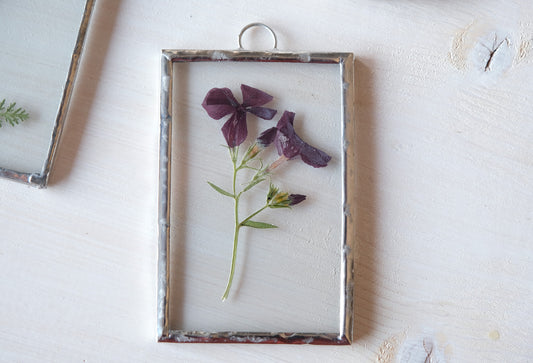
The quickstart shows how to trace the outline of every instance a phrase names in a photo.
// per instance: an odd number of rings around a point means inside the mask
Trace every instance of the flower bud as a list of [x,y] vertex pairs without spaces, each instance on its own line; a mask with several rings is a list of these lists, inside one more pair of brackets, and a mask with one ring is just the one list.
[[243,157],[242,165],[243,164],[244,165],[251,160],[257,156],[264,148],[259,144],[255,143],[251,146],[250,146]]
[[295,205],[300,203],[306,199],[306,197],[305,195],[295,194],[290,194],[288,198],[289,198],[289,204],[290,206]]
[[289,198],[289,194],[286,192],[279,192],[281,193],[277,193],[272,200],[272,205],[275,205],[280,207],[284,206],[288,206],[290,202]]
[[271,183],[269,189],[269,191],[267,195],[267,202],[270,202],[278,192],[280,190]]

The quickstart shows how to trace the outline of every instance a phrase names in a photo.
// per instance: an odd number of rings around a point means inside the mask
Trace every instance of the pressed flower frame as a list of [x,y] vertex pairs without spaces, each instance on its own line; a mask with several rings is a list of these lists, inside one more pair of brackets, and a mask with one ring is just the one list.
[[[267,51],[249,51],[240,49],[233,51],[209,50],[163,50],[161,69],[161,110],[159,208],[158,306],[158,341],[163,342],[256,343],[327,344],[343,345],[352,343],[353,335],[353,246],[355,237],[354,222],[354,189],[355,185],[354,130],[353,55],[349,53],[323,53]],[[228,69],[240,68],[246,64],[260,69],[281,64],[296,68],[307,65],[332,67],[337,79],[335,86],[339,117],[332,117],[337,144],[329,146],[336,151],[334,157],[338,179],[338,190],[328,190],[324,200],[330,197],[338,200],[336,214],[328,217],[336,220],[333,235],[339,237],[328,241],[313,241],[313,236],[302,237],[309,245],[322,244],[326,250],[335,249],[327,259],[323,271],[331,270],[335,285],[325,290],[333,293],[328,298],[335,302],[335,308],[329,300],[321,307],[321,298],[294,296],[277,300],[273,298],[266,303],[261,295],[281,273],[271,275],[255,274],[263,280],[253,291],[245,291],[242,281],[257,283],[242,275],[237,286],[237,298],[221,303],[218,295],[209,301],[215,304],[225,304],[224,310],[214,311],[197,299],[189,303],[195,305],[195,314],[213,315],[215,320],[229,311],[228,318],[232,320],[230,306],[244,300],[251,305],[246,308],[252,315],[255,308],[260,315],[262,310],[274,305],[273,316],[279,311],[305,309],[304,305],[307,298],[314,309],[333,310],[327,316],[335,320],[321,331],[322,324],[317,324],[319,331],[296,327],[275,329],[275,322],[263,327],[260,319],[255,324],[215,323],[215,328],[185,323],[181,326],[171,314],[188,316],[188,311],[176,312],[175,304],[185,304],[189,292],[173,292],[177,280],[184,285],[189,277],[197,284],[188,290],[209,289],[213,283],[208,277],[197,278],[197,272],[187,272],[187,264],[196,265],[184,257],[185,250],[176,239],[177,229],[185,228],[179,217],[194,219],[195,212],[183,211],[191,204],[214,203],[201,211],[202,215],[211,213],[214,205],[222,202],[205,182],[208,178],[189,184],[177,184],[176,180],[186,179],[193,169],[216,176],[221,174],[216,165],[198,165],[185,160],[188,150],[200,147],[208,160],[213,152],[224,154],[219,146],[224,142],[219,130],[221,124],[206,115],[199,121],[201,97],[198,104],[194,91],[182,90],[190,84],[188,78],[193,74],[202,79],[205,67],[224,65],[216,73],[227,73]],[[218,259],[212,256],[223,242],[214,230],[211,242],[206,242],[204,237],[186,243],[201,244],[206,248],[196,250],[196,254],[205,254],[205,268],[211,270]],[[255,234],[246,238],[247,250],[245,256],[260,248],[266,260],[277,251],[282,254],[285,247],[262,247],[254,242]],[[296,127],[310,127],[306,120],[318,117],[309,112],[296,112]],[[212,135],[191,136],[190,129],[200,124],[206,129],[212,128]],[[261,120],[254,126],[262,131],[276,124],[271,122]],[[307,212],[316,214],[321,205],[317,201]],[[324,190],[315,189],[309,195],[310,199],[315,194],[325,194]],[[190,66],[200,66],[202,71],[189,73]],[[260,89],[272,94],[266,80]],[[284,289],[291,292],[290,281],[277,289]],[[319,178],[327,178],[328,168],[324,168]],[[235,320],[246,320],[246,314],[236,315]],[[311,259],[319,258],[323,250],[317,250]],[[312,290],[313,278],[303,284]],[[287,218],[305,211],[289,211]],[[209,87],[224,87],[227,85],[215,83]],[[288,234],[291,226],[280,226]],[[205,139],[205,144],[197,145],[195,141]],[[223,284],[213,289],[219,292],[224,288]],[[260,231],[267,240],[269,231]],[[308,253],[303,251],[300,266]],[[231,75],[239,83],[239,73]],[[310,93],[306,96],[311,103],[314,96]],[[288,306],[289,301],[297,301],[296,306]],[[236,84],[232,87],[234,94],[238,94]],[[196,228],[209,229],[209,224]],[[301,226],[297,234],[305,234]],[[282,98],[291,98],[288,91]],[[322,229],[333,228],[325,224]],[[200,262],[203,256],[195,256]],[[222,274],[220,282],[227,277]],[[246,270],[254,270],[249,265]]]

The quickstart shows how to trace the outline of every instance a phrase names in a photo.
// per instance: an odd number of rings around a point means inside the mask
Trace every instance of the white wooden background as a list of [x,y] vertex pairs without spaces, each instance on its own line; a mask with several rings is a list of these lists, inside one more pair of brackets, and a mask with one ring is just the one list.
[[[533,4],[528,1],[293,1],[180,1],[102,0],[97,3],[63,141],[48,190],[39,190],[4,180],[0,181],[0,362],[260,361],[313,362],[533,362],[533,119]],[[280,50],[349,51],[356,54],[357,158],[357,256],[354,345],[344,347],[237,345],[177,345],[156,343],[156,259],[159,57],[161,48],[236,49],[236,36],[245,23],[264,21],[278,32]]]

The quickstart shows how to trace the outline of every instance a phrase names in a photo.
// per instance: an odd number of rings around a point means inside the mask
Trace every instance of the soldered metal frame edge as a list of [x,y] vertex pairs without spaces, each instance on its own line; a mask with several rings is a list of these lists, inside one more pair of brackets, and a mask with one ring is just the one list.
[[[354,318],[353,308],[354,296],[354,273],[355,213],[355,132],[354,87],[354,58],[352,53],[324,52],[284,52],[276,50],[270,51],[228,50],[164,50],[161,56],[160,127],[159,186],[158,218],[159,222],[158,251],[157,334],[159,342],[190,343],[236,343],[349,345],[353,342]],[[341,289],[339,293],[340,303],[339,331],[323,333],[317,332],[249,332],[227,331],[221,332],[189,331],[172,329],[169,325],[170,238],[170,200],[172,140],[172,114],[173,64],[178,62],[277,62],[302,63],[338,64],[340,73],[342,108],[342,172],[343,176],[342,197],[343,202],[342,219],[342,236],[340,268]]]

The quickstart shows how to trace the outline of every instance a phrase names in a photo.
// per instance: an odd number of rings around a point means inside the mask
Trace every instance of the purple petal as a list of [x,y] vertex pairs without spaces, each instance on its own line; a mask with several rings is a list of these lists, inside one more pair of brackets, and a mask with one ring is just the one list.
[[288,111],[284,111],[284,112],[279,121],[278,122],[277,127],[278,129],[282,129],[284,127],[288,124],[293,125],[294,118],[296,113]]
[[305,200],[306,198],[306,196],[305,195],[295,194],[290,194],[288,198],[289,198],[289,204],[290,206],[295,205]]
[[278,131],[276,127],[272,127],[262,132],[257,139],[257,141],[262,147],[266,147],[272,143],[275,139]]
[[301,154],[300,154],[302,161],[316,168],[321,167],[325,167],[330,160],[331,160],[331,156],[320,150],[313,147],[308,144],[304,143],[304,145],[301,150]]
[[246,112],[238,111],[231,116],[228,120],[222,127],[222,132],[224,136],[229,147],[232,148],[241,144],[245,141],[247,135]]
[[243,107],[256,106],[261,106],[271,101],[273,97],[266,93],[255,88],[242,84],[241,89],[243,97],[243,101],[242,105]]
[[234,112],[238,106],[238,103],[234,96],[229,88],[212,88],[207,94],[203,101],[202,105],[207,112],[210,117],[217,120],[221,118]]
[[[288,117],[284,117],[287,113],[286,111],[278,123],[278,133],[275,142],[279,155],[283,154],[287,158],[291,159],[295,157],[300,154],[302,148],[306,143],[296,134],[291,121],[290,112]],[[284,123],[284,125],[279,129],[279,125]],[[292,118],[294,115],[292,112]]]
[[267,120],[271,120],[277,112],[278,111],[273,109],[262,107],[251,107],[246,110],[260,118]]

